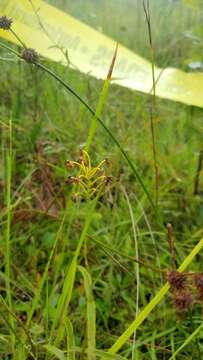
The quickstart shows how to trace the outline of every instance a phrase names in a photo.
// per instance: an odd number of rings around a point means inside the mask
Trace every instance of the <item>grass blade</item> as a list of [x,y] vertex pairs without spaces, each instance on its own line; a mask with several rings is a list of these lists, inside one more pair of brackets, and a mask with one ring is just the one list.
[[65,326],[67,335],[67,360],[75,360],[75,353],[73,350],[71,353],[71,349],[74,349],[75,345],[75,340],[74,336],[73,327],[71,322],[69,318],[66,318],[65,322]]
[[201,323],[193,332],[184,342],[175,352],[169,359],[170,360],[174,360],[177,354],[186,346],[193,340],[198,333],[203,327],[203,323]]
[[115,50],[112,60],[107,77],[104,83],[100,97],[96,108],[95,115],[92,120],[86,144],[86,151],[88,152],[96,129],[97,121],[97,117],[100,117],[105,103],[110,85],[112,74],[116,59],[117,55],[118,46],[117,44]]
[[45,345],[44,344],[44,348],[50,353],[56,357],[54,358],[56,358],[60,360],[66,360],[64,352],[54,346],[48,345],[49,344]]
[[[7,219],[5,235],[5,260],[6,290],[6,296],[9,308],[9,309],[12,313],[12,306],[11,283],[11,226],[12,212],[11,195],[12,173],[12,123],[10,119],[9,128],[9,149],[6,155],[6,171],[5,177],[6,183],[6,201],[7,215]],[[12,342],[11,346],[14,352],[15,342],[15,337],[13,332],[11,331],[10,333]],[[12,317],[9,312],[9,321],[10,325],[14,330],[14,321]]]
[[105,359],[108,360],[128,360],[124,357],[119,355],[113,355],[108,353],[101,350],[97,350],[95,351],[96,357],[100,358],[104,356],[105,356]]
[[87,318],[87,359],[90,360],[95,360],[95,356],[96,340],[95,341],[96,335],[96,308],[93,295],[92,288],[92,281],[91,277],[89,273],[84,267],[78,265],[78,269],[81,273],[84,279],[84,283],[87,302],[86,316]]

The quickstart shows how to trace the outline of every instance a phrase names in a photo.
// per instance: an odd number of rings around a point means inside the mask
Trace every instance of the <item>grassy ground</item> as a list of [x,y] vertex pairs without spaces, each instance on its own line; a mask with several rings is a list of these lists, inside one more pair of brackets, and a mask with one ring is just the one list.
[[[76,172],[65,168],[65,160],[78,160],[80,150],[87,138],[92,117],[81,105],[58,84],[40,71],[22,62],[1,60],[0,115],[1,139],[0,178],[0,199],[1,221],[0,244],[0,285],[1,299],[0,316],[0,353],[2,359],[90,359],[100,358],[105,354],[94,351],[95,325],[97,350],[108,349],[126,329],[141,309],[147,305],[166,280],[165,270],[169,271],[174,265],[165,224],[173,224],[176,266],[180,265],[202,236],[203,208],[202,198],[203,184],[199,182],[198,194],[194,195],[195,181],[202,142],[202,109],[195,108],[157,99],[157,115],[155,119],[159,170],[159,211],[161,215],[161,224],[157,220],[152,208],[119,151],[102,129],[98,127],[89,151],[92,163],[96,166],[101,160],[108,158],[110,162],[106,172],[117,180],[100,199],[72,202],[72,186],[64,183],[67,176]],[[154,199],[154,176],[150,126],[150,97],[115,86],[111,86],[102,114],[102,118],[133,160],[150,194]],[[126,341],[120,352],[121,359],[169,359],[175,351],[201,323],[203,306],[197,301],[189,311],[178,313],[171,302],[172,294],[167,294],[130,339]],[[153,1],[154,31],[157,64],[164,66],[168,64],[187,69],[187,61],[196,57],[198,44],[189,39],[184,32],[197,29],[203,15],[174,2],[163,9],[158,1]],[[127,22],[114,14],[111,25],[105,21],[107,13],[116,6],[118,14],[127,14],[127,6],[122,7],[114,1],[91,2],[84,7],[84,2],[78,0],[74,2],[67,2],[69,11],[94,26],[102,26],[104,32],[149,58],[148,40],[141,6],[137,8],[136,18],[140,23],[138,35],[131,14]],[[95,108],[102,88],[102,83],[56,64],[47,64],[65,79]],[[201,359],[203,355],[202,334],[200,330],[197,336],[174,359]],[[202,254],[196,257],[188,271],[202,272]],[[73,289],[71,281],[75,270],[76,274]],[[136,264],[135,257],[146,264]],[[117,359],[116,355],[109,355],[109,359]],[[2,58],[10,57],[3,51]]]

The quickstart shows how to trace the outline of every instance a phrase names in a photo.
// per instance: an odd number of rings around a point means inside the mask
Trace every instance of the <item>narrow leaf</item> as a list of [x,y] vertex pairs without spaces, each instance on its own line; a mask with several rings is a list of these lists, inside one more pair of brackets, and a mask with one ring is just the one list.
[[54,346],[50,345],[46,344],[48,345],[44,345],[44,347],[47,351],[53,355],[55,355],[56,358],[60,360],[66,360],[64,353],[64,352]]
[[67,360],[75,360],[75,352],[73,351],[70,350],[75,348],[75,340],[74,336],[73,327],[71,322],[69,318],[68,317],[65,321],[65,325],[67,336]]
[[78,269],[81,273],[84,279],[84,283],[87,302],[86,316],[87,320],[87,356],[88,360],[95,360],[95,355],[96,339],[95,341],[96,335],[96,308],[92,291],[92,281],[91,277],[89,273],[84,267],[78,265]]

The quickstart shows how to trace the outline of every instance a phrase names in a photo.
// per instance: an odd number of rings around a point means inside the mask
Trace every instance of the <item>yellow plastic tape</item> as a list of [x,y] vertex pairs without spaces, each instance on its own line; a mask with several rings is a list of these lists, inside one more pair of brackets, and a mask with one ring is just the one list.
[[[14,19],[13,28],[27,47],[31,47],[38,51],[41,55],[51,60],[67,64],[67,58],[60,49],[68,50],[68,57],[75,68],[83,73],[91,75],[99,79],[105,79],[109,68],[115,47],[115,42],[111,39],[96,31],[90,27],[50,5],[40,0],[34,0],[33,3],[29,0],[0,0],[0,15],[6,15]],[[171,68],[162,69],[155,67],[155,76],[157,81],[156,88],[156,92],[157,96],[195,106],[203,107],[203,73],[186,73],[180,70]],[[112,82],[128,88],[146,93],[150,93],[152,88],[152,76],[151,63],[123,46],[119,45],[115,68],[113,74],[114,80]],[[17,44],[17,42],[13,35],[6,31],[0,30],[0,36]],[[34,4],[35,10],[33,8],[32,4]]]

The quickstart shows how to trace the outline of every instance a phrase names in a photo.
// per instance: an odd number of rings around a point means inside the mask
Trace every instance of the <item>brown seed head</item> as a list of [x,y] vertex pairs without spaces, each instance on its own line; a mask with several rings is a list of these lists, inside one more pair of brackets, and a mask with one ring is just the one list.
[[39,60],[39,56],[37,52],[33,49],[31,48],[27,48],[25,49],[24,49],[21,56],[23,60],[27,61],[26,62],[34,64],[38,62]]
[[0,29],[6,30],[10,30],[13,20],[12,19],[7,17],[8,16],[1,16],[0,19]]
[[188,291],[182,291],[178,292],[175,292],[173,296],[173,303],[178,312],[184,311],[187,311],[193,303],[193,298],[192,294]]
[[185,275],[175,270],[173,270],[169,272],[167,276],[167,279],[171,287],[172,291],[184,290],[187,286],[186,278]]
[[195,277],[195,284],[197,292],[198,298],[199,300],[203,301],[203,274],[197,274]]
[[66,168],[70,169],[74,168],[75,164],[72,162],[74,161],[68,160],[66,162]]

